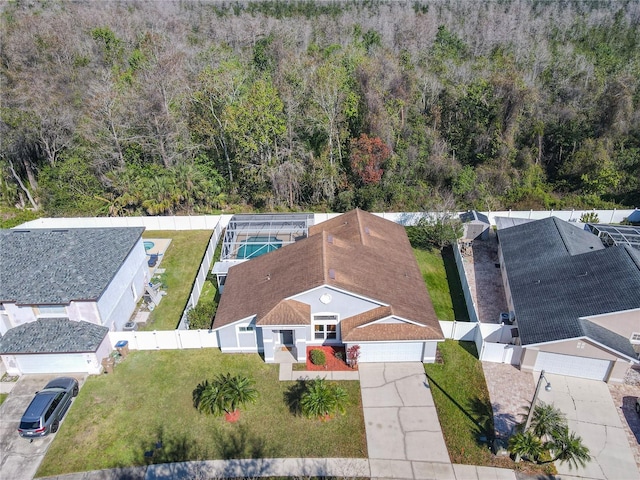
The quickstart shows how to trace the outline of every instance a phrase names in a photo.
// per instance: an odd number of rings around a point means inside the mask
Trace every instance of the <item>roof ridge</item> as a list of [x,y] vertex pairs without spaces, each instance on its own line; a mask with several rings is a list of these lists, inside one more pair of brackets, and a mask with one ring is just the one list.
[[559,219],[557,217],[553,216],[551,218],[554,225],[558,233],[563,244],[567,254],[571,256],[573,256],[570,251],[568,243],[568,239],[566,239],[563,231],[560,227],[558,223]]

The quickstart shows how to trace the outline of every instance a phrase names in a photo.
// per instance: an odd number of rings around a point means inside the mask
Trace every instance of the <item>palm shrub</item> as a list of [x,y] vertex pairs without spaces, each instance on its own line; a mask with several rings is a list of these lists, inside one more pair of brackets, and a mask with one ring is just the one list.
[[[552,405],[540,402],[534,409],[529,429],[523,432],[521,424],[519,431],[510,438],[508,447],[510,452],[515,455],[520,456],[538,464],[550,463],[557,460],[562,463],[568,462],[570,468],[586,465],[591,459],[588,448],[582,442],[582,438],[569,430],[565,416],[558,408]],[[552,452],[552,459],[541,461],[539,456],[548,451]]]
[[544,451],[544,447],[541,441],[530,429],[525,432],[519,432],[513,435],[509,440],[508,447],[510,452],[514,454],[531,460],[537,462],[539,457]]
[[344,414],[346,411],[346,404],[348,399],[346,391],[341,387],[334,383],[327,383],[322,377],[311,381],[307,382],[306,389],[301,395],[300,404],[301,410],[304,415],[309,418],[319,417],[324,418],[336,413]]
[[582,442],[582,438],[569,430],[566,426],[558,430],[553,433],[552,440],[545,445],[553,454],[553,458],[547,462],[540,462],[545,463],[553,462],[557,460],[562,463],[567,462],[570,469],[580,466],[584,468],[591,459],[589,449]]
[[228,414],[233,412],[241,406],[249,403],[253,403],[257,400],[258,394],[257,390],[253,387],[254,381],[246,377],[237,375],[233,377],[230,373],[217,375],[212,382],[206,380],[197,386],[193,393],[193,401],[194,405],[199,411],[217,416],[227,413]]

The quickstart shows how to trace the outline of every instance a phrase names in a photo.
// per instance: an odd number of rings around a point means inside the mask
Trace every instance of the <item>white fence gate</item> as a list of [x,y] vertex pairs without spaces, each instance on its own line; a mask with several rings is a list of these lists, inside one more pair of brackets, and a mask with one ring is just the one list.
[[473,341],[476,345],[480,360],[498,363],[507,363],[519,366],[522,354],[522,347],[511,343],[513,341],[512,332],[513,327],[509,325],[488,324],[484,324],[472,322],[444,321],[439,321],[445,338],[463,341]]

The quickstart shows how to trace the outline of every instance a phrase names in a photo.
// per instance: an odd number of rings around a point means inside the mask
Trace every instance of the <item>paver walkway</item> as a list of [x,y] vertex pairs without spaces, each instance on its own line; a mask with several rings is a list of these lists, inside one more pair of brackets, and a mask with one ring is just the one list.
[[500,268],[495,266],[499,263],[497,236],[494,231],[490,231],[489,240],[474,240],[472,249],[467,249],[463,259],[463,265],[472,296],[476,306],[479,320],[483,323],[499,323],[501,312],[508,312]]
[[535,388],[535,380],[530,372],[523,372],[513,365],[482,361],[482,366],[491,402],[494,418],[494,426],[496,437],[507,441],[513,432],[514,427],[523,420],[523,415],[527,411],[523,408],[530,404]]

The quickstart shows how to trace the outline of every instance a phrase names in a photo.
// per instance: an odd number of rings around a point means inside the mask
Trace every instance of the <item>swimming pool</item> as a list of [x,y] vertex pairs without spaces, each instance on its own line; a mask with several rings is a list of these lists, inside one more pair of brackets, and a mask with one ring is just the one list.
[[245,240],[238,250],[237,259],[247,259],[254,258],[280,248],[282,245],[282,241],[273,236],[253,236],[255,237],[250,237]]
[[151,241],[145,241],[143,242],[144,246],[146,252],[147,251],[151,249],[155,246],[155,243]]

